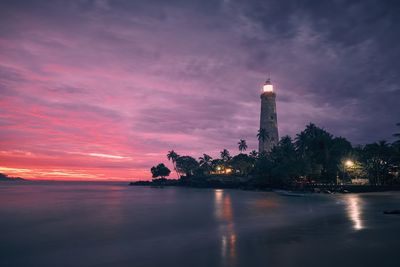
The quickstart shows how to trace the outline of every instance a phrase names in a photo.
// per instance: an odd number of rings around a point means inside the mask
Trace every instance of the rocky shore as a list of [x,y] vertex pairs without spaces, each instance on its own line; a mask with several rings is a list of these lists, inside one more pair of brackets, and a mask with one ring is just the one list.
[[201,188],[217,188],[226,189],[224,188],[247,190],[253,190],[257,191],[261,190],[265,191],[280,190],[289,190],[298,192],[321,193],[333,194],[334,193],[362,193],[373,192],[396,191],[400,191],[400,185],[357,185],[347,184],[343,185],[327,184],[314,184],[286,186],[280,186],[262,185],[253,180],[243,181],[230,177],[224,177],[224,179],[215,179],[211,178],[206,179],[203,177],[192,177],[189,179],[185,178],[181,179],[167,179],[163,178],[150,181],[140,181],[132,182],[128,185],[135,186],[148,186],[160,188],[167,186],[175,186]]

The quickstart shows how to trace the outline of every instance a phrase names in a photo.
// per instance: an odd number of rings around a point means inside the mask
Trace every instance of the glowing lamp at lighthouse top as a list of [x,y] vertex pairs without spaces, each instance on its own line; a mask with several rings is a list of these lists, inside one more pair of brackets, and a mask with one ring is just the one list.
[[273,92],[273,86],[269,80],[263,85],[263,92]]

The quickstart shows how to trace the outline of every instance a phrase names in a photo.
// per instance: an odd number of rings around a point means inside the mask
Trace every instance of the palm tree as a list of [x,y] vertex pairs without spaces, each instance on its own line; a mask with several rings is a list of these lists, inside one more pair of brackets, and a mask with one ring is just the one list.
[[229,151],[227,149],[223,149],[220,153],[221,157],[222,160],[226,162],[227,161],[231,159],[231,157]]
[[200,167],[204,170],[209,174],[211,172],[212,168],[211,169],[212,161],[212,157],[206,154],[203,154],[203,157],[199,157],[199,161]]
[[295,145],[296,149],[300,155],[301,156],[303,157],[305,154],[305,153],[309,146],[310,141],[309,140],[308,135],[304,132],[306,131],[303,131],[296,135],[295,141]]
[[212,160],[212,157],[206,154],[203,154],[203,157],[199,157],[199,160],[200,166],[209,166]]
[[248,146],[247,145],[245,140],[244,139],[240,139],[240,141],[238,143],[238,148],[240,152],[242,152],[246,150]]
[[393,159],[391,155],[393,150],[391,146],[387,142],[383,140],[372,144],[368,144],[363,148],[363,152],[364,162],[366,166],[367,173],[372,179],[374,184],[385,184],[386,180],[390,175],[389,174],[390,170],[393,165]]
[[262,140],[260,141],[265,142],[265,140],[269,137],[265,129],[264,128],[260,128],[258,132],[257,137],[259,141]]
[[176,168],[176,161],[179,157],[179,155],[173,150],[169,151],[168,152],[167,157],[169,161],[172,161],[175,172],[176,171],[178,178],[180,178],[180,176]]

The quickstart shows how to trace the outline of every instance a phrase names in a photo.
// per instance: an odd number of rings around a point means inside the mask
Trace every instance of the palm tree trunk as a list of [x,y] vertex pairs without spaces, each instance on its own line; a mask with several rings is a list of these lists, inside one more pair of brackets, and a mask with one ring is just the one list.
[[176,164],[177,163],[173,162],[174,169],[176,173],[178,178],[180,179],[181,178],[176,168]]

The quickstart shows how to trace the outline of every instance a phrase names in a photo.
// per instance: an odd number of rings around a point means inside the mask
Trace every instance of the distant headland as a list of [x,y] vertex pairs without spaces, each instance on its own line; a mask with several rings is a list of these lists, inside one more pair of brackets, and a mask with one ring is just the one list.
[[18,177],[11,177],[5,174],[1,173],[0,174],[0,181],[26,181],[25,179]]

